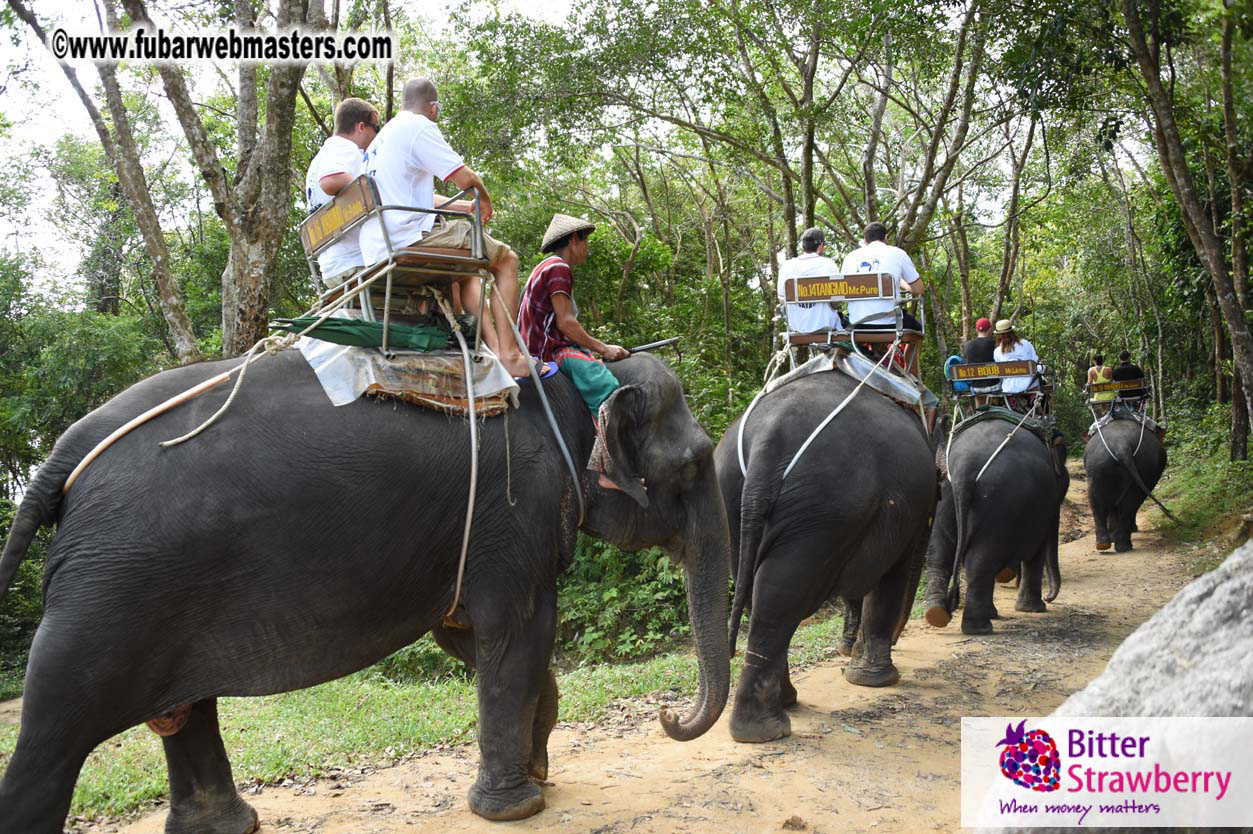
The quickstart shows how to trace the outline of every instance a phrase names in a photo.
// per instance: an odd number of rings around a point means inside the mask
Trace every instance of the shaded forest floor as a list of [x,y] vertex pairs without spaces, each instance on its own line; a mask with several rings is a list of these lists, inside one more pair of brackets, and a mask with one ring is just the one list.
[[[684,745],[666,739],[655,719],[659,706],[673,706],[677,696],[667,691],[616,703],[609,717],[597,723],[560,723],[550,742],[551,784],[545,787],[547,811],[520,823],[489,823],[468,812],[464,796],[474,778],[478,754],[474,745],[448,746],[414,755],[391,768],[344,770],[331,777],[247,788],[244,795],[262,814],[262,831],[289,834],[370,834],[527,831],[588,832],[756,832],[773,830],[906,832],[955,830],[959,825],[959,727],[961,715],[1044,715],[1098,674],[1120,642],[1194,575],[1185,555],[1170,548],[1142,515],[1133,553],[1095,552],[1081,464],[1071,464],[1072,484],[1063,517],[1061,559],[1064,588],[1046,614],[1025,614],[1013,611],[1014,588],[998,586],[996,634],[988,637],[964,637],[955,622],[942,631],[913,620],[894,653],[903,678],[897,687],[873,690],[850,686],[841,678],[845,659],[825,661],[793,676],[800,702],[791,712],[792,737],[763,745],[736,744],[725,729],[730,710],[708,735]],[[93,833],[159,834],[165,813],[157,810],[132,822],[96,823],[80,830]]]

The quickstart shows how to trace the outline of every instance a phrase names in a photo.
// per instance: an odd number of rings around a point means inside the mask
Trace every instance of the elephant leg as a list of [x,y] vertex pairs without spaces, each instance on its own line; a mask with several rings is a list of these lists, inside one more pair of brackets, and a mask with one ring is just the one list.
[[755,579],[744,667],[736,689],[734,706],[730,722],[730,733],[736,741],[753,743],[771,741],[791,734],[790,721],[783,709],[788,696],[787,657],[790,641],[803,616],[816,608],[820,600],[812,598],[813,583],[806,560],[795,554],[785,553],[767,557],[762,562]]
[[961,628],[964,635],[984,635],[993,633],[992,616],[995,611],[993,600],[995,577],[1001,566],[995,562],[996,554],[986,552],[981,546],[971,546],[966,565],[967,593]]
[[798,701],[798,693],[790,679],[790,673],[785,662],[781,671],[780,694],[780,703],[783,708],[786,709],[796,705]]
[[840,641],[837,648],[839,654],[846,657],[852,657],[854,646],[857,640],[861,625],[862,606],[863,602],[862,598],[850,599],[841,598],[841,606],[843,610],[842,632]]
[[[557,720],[558,690],[554,673],[548,668],[545,684],[537,705],[533,727],[531,752],[528,770],[531,776],[540,780],[547,779],[548,767],[547,741]],[[452,629],[437,625],[432,631],[433,638],[449,655],[462,661],[471,669],[475,669],[475,637],[473,629]]]
[[1103,551],[1109,549],[1112,543],[1110,532],[1109,511],[1104,502],[1098,495],[1098,484],[1094,484],[1089,478],[1089,503],[1094,524],[1094,530],[1097,550]]
[[[46,614],[33,643],[25,679],[20,728],[15,748],[0,783],[0,830],[30,834],[62,834],[81,767],[92,749],[123,728],[106,724],[96,689],[89,690],[100,667],[91,665],[92,654],[78,651],[74,634],[57,628],[51,615]],[[107,662],[102,651],[97,657],[96,663]]]
[[532,744],[528,771],[531,776],[540,780],[546,780],[548,772],[548,758],[547,745],[550,734],[557,721],[559,694],[555,676],[551,668],[546,671],[546,679],[536,709],[532,730]]
[[1040,546],[1034,558],[1021,562],[1020,575],[1021,580],[1015,606],[1015,610],[1023,612],[1038,613],[1046,611],[1047,607],[1042,597],[1042,579],[1046,556],[1047,541]]
[[193,704],[185,725],[177,733],[162,738],[168,769],[170,789],[170,808],[165,827],[166,834],[252,834],[259,826],[257,812],[238,795],[220,732],[216,699],[206,699]]
[[850,683],[861,686],[877,687],[894,685],[900,676],[891,659],[891,649],[896,628],[899,622],[901,606],[910,574],[912,554],[906,553],[900,557],[896,563],[864,599],[862,609],[861,638],[849,666],[844,669],[845,679]]
[[[468,796],[472,812],[492,820],[514,820],[531,816],[544,808],[543,792],[530,778],[537,708],[548,679],[550,658],[556,627],[556,589],[546,589],[539,594],[531,618],[519,618],[506,598],[484,598],[470,614],[475,626],[475,653],[478,663],[479,743],[481,760],[477,779]],[[529,593],[526,588],[510,590],[510,595]]]
[[1136,523],[1135,518],[1139,507],[1140,501],[1130,493],[1136,490],[1129,490],[1117,507],[1117,524],[1113,540],[1115,552],[1130,552],[1133,548],[1131,537],[1132,530]]

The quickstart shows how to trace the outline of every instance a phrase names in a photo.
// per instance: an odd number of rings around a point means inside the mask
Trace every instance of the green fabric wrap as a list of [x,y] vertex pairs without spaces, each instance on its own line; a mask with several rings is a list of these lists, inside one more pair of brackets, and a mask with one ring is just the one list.
[[[340,318],[329,318],[307,334],[311,338],[349,346],[368,347],[382,347],[383,323]],[[389,326],[389,347],[426,352],[449,349],[453,343],[452,335],[447,328],[430,325],[415,325],[392,322]],[[317,317],[301,317],[293,319],[279,319],[270,327],[298,334],[317,321]]]
[[978,423],[992,421],[1004,421],[1016,426],[1022,420],[1022,428],[1030,431],[1036,436],[1047,446],[1051,445],[1053,429],[1040,419],[1030,417],[1023,421],[1023,415],[1005,407],[988,405],[979,407],[972,416],[964,420],[953,429],[954,436]]
[[603,362],[576,348],[567,348],[557,352],[555,356],[559,371],[571,379],[587,406],[594,415],[598,414],[600,406],[620,385],[619,381]]

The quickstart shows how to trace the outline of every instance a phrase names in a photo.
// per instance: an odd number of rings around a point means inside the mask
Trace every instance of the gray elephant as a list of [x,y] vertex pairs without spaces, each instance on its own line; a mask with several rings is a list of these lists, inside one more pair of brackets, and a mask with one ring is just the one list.
[[714,454],[736,561],[736,586],[730,628],[732,647],[743,607],[751,607],[744,669],[737,687],[730,731],[738,742],[764,742],[790,734],[790,722],[783,709],[796,703],[796,691],[789,680],[787,660],[790,641],[798,625],[834,595],[849,599],[861,614],[861,632],[845,675],[850,683],[866,686],[891,686],[900,676],[891,659],[892,641],[902,628],[919,581],[928,528],[936,497],[936,472],[922,420],[867,387],[816,438],[785,478],[784,472],[808,436],[858,384],[837,371],[823,371],[788,382],[762,398],[749,414],[743,437],[747,477],[741,475],[738,447],[740,417],[726,432]]
[[1159,480],[1167,464],[1167,455],[1161,438],[1155,428],[1145,428],[1134,418],[1112,420],[1091,434],[1084,451],[1084,463],[1088,484],[1089,501],[1094,521],[1097,550],[1108,550],[1112,542],[1117,553],[1133,550],[1131,535],[1136,529],[1136,514]]
[[[926,620],[935,627],[947,626],[958,603],[958,579],[964,567],[968,592],[960,629],[968,635],[990,634],[996,612],[992,595],[996,578],[1007,581],[1019,576],[1019,590],[1015,610],[1040,613],[1059,594],[1061,582],[1058,555],[1060,509],[1069,485],[1064,438],[1041,426],[1041,435],[1024,426],[1015,430],[1018,415],[1003,419],[985,419],[960,428],[950,444],[943,438],[936,455],[946,473],[927,551]],[[1047,569],[1050,589],[1048,596],[1042,599],[1042,578]]]
[[19,740],[0,787],[0,819],[6,832],[60,834],[83,759],[101,742],[128,727],[158,718],[168,764],[171,796],[167,833],[238,834],[255,830],[256,814],[237,794],[217,722],[216,697],[277,693],[314,685],[361,669],[433,630],[439,643],[478,667],[480,768],[468,800],[474,812],[491,819],[518,819],[542,810],[548,734],[556,718],[556,683],[549,666],[557,620],[555,580],[573,556],[581,488],[588,504],[583,530],[629,549],[661,545],[686,568],[691,619],[700,665],[700,690],[689,716],[660,715],[664,730],[677,740],[698,737],[718,719],[728,694],[729,666],[725,627],[729,540],[712,461],[712,443],[690,413],[678,378],[658,360],[645,354],[613,365],[622,385],[602,407],[603,456],[593,455],[596,431],[588,410],[567,378],[559,374],[544,383],[566,442],[578,462],[603,457],[622,491],[598,487],[596,475],[572,482],[533,388],[524,388],[521,409],[482,423],[477,509],[455,629],[441,623],[454,597],[470,473],[467,422],[403,403],[363,401],[333,409],[301,355],[290,350],[254,365],[233,405],[210,431],[185,444],[161,449],[156,444],[199,424],[224,401],[225,392],[208,393],[135,429],[104,452],[63,496],[65,477],[96,443],[135,415],[239,362],[235,359],[168,370],[130,388],[71,427],[28,487],[0,560],[0,588],[7,588],[38,526],[58,524],[45,572],[45,612],[31,648]]

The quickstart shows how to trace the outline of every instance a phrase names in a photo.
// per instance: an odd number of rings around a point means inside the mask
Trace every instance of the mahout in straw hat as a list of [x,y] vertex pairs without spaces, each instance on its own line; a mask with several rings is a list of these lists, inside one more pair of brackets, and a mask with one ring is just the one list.
[[583,230],[590,232],[595,230],[596,225],[582,218],[556,213],[553,217],[544,235],[541,248],[543,252],[548,253],[559,247],[554,245],[570,235]]

